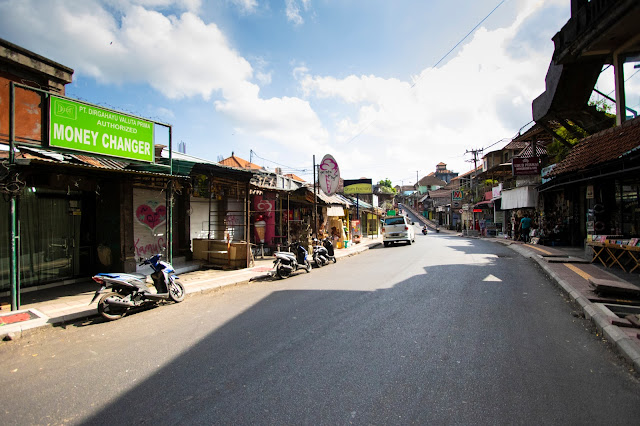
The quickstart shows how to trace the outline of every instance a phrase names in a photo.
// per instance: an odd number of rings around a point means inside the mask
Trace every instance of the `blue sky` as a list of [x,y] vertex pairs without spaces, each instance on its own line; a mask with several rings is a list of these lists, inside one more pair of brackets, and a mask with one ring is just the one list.
[[[188,154],[212,160],[232,153],[249,160],[251,150],[255,151],[254,162],[272,169],[277,166],[311,180],[313,154],[318,162],[327,152],[337,159],[343,178],[391,179],[395,183],[409,184],[432,171],[441,161],[460,174],[472,168],[468,150],[486,147],[514,135],[531,120],[531,101],[544,91],[544,80],[553,50],[551,38],[569,18],[570,0],[429,0],[212,0],[0,0],[0,37],[74,69],[74,82],[67,87],[67,96],[173,125],[174,148],[180,140],[186,142]],[[434,69],[436,63],[499,4],[494,13]]]

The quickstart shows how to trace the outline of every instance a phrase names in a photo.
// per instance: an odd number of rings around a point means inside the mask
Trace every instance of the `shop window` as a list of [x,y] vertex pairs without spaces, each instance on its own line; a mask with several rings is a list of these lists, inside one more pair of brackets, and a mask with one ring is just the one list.
[[636,237],[640,235],[640,184],[636,183],[624,183],[621,185],[617,186],[617,199],[620,200],[619,210],[621,213],[622,235],[627,236]]

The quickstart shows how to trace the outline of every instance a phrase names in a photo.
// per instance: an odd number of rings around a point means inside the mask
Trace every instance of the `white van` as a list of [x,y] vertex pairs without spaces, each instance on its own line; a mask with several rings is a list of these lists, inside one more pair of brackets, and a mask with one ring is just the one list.
[[415,239],[414,223],[409,221],[409,219],[405,216],[389,216],[385,218],[384,217],[382,230],[384,247],[387,247],[394,242],[405,241],[410,245]]

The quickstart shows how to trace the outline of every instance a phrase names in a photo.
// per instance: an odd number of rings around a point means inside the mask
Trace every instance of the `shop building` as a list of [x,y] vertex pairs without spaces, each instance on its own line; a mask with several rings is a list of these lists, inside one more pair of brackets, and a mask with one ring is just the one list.
[[579,142],[563,161],[557,163],[547,176],[550,180],[540,186],[545,212],[544,227],[548,236],[562,243],[578,246],[594,239],[612,239],[616,241],[627,241],[640,237],[640,117],[625,122],[620,126],[605,130],[590,136]]
[[249,252],[249,205],[250,181],[253,176],[252,172],[223,165],[184,155],[180,155],[175,161],[189,170],[191,180],[187,222],[193,259],[201,262],[204,267],[231,268],[244,268],[249,266],[250,259]]
[[[157,126],[167,126],[63,97],[64,86],[70,82],[74,70],[0,39],[0,189],[3,193],[0,210],[0,296],[10,301],[13,309],[19,308],[21,292],[53,285],[71,285],[97,272],[121,271],[136,272],[137,259],[152,252],[164,251],[167,257],[187,256],[190,251],[188,230],[178,224],[184,223],[189,200],[182,190],[188,186],[188,177],[172,171],[170,158],[166,160],[153,146],[153,140],[129,140],[109,148],[126,151],[132,159],[115,155],[86,152],[84,147],[66,147],[63,143],[77,141],[75,130],[64,126],[65,119],[81,120],[82,109],[89,109],[107,120],[116,118],[146,135]],[[117,140],[119,136],[112,134],[105,137]]]
[[[640,146],[639,124],[636,111],[628,106],[625,85],[625,73],[637,67],[640,48],[640,3],[636,1],[595,1],[573,0],[571,4],[571,17],[553,38],[554,50],[545,81],[545,91],[532,102],[533,120],[570,150],[565,158],[546,170],[545,182],[537,189],[542,193],[541,203],[544,213],[542,224],[547,237],[562,243],[577,246],[597,240],[613,241],[610,251],[615,251],[615,247],[624,247],[638,236],[637,208],[638,202],[638,150]],[[615,88],[613,98],[597,91],[595,86],[605,67],[612,68]],[[550,123],[558,123],[570,133],[580,140],[575,146],[551,127]],[[615,105],[615,116],[591,104],[592,99]]]

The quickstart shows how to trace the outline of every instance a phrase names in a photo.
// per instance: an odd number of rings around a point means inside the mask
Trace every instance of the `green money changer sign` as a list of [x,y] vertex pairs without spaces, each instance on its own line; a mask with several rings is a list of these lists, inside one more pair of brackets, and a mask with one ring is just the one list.
[[49,142],[50,146],[125,159],[148,162],[154,162],[153,135],[153,123],[86,104],[51,96],[50,105],[50,117]]

